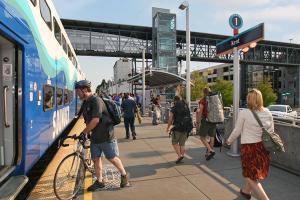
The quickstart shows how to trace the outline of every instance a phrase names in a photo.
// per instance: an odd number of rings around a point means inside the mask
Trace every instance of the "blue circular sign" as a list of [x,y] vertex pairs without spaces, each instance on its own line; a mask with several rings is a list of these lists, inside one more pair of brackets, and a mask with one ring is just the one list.
[[237,14],[232,14],[234,15],[231,15],[229,19],[229,23],[232,29],[240,29],[242,27],[243,23],[242,17],[241,16]]

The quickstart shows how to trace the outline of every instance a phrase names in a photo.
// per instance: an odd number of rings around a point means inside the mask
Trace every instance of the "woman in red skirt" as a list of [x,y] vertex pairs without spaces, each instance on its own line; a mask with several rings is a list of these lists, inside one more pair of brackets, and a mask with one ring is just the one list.
[[262,186],[259,181],[265,179],[268,175],[270,163],[270,156],[269,152],[265,150],[262,141],[262,131],[260,126],[254,117],[252,111],[256,112],[263,124],[266,129],[271,132],[274,130],[274,124],[272,115],[268,109],[263,107],[263,100],[261,92],[257,89],[253,89],[248,93],[247,98],[247,104],[249,109],[246,109],[239,112],[238,118],[234,129],[231,134],[227,140],[227,144],[230,145],[234,141],[241,135],[241,149],[242,173],[245,179],[245,186],[240,189],[240,193],[247,199],[251,199],[251,194],[253,191],[257,195],[260,200],[267,200],[269,199]]

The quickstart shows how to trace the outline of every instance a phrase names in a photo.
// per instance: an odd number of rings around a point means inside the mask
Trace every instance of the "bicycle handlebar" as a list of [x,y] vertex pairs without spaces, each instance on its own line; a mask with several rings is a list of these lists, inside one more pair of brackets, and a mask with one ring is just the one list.
[[[69,138],[75,140],[79,140],[79,136],[75,136],[77,135],[75,134],[71,136],[68,136],[64,138],[63,139],[59,146],[61,146],[65,147],[69,146],[69,144],[65,144],[64,141]],[[88,146],[87,146],[83,143],[85,142],[80,141],[80,142],[84,149],[86,149],[90,147]]]

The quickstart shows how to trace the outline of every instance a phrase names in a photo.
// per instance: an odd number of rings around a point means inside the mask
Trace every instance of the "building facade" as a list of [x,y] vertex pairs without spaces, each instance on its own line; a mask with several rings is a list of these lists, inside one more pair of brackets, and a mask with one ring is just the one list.
[[[276,103],[283,104],[287,104],[295,108],[300,107],[300,101],[299,103],[300,95],[299,81],[297,78],[300,72],[298,67],[285,67],[254,65],[240,65],[241,71],[241,98],[242,102],[246,102],[246,96],[248,91],[253,88],[256,88],[259,83],[265,79],[270,81],[274,92],[277,93],[278,98]],[[199,70],[197,70],[199,73],[209,85],[214,85],[218,77],[223,79],[231,81],[233,83],[233,64],[221,64]]]

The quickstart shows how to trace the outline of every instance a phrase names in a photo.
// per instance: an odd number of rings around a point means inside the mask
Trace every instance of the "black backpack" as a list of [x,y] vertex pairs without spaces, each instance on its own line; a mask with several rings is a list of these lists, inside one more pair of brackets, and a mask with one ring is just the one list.
[[110,117],[114,126],[121,123],[121,113],[120,109],[116,103],[112,100],[106,98],[102,98],[102,99],[105,104]]
[[176,114],[174,114],[174,127],[176,131],[185,132],[189,134],[192,130],[193,128],[193,124],[191,114],[187,104],[183,101],[176,103],[175,108],[175,109]]

